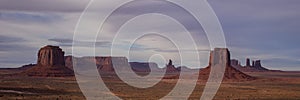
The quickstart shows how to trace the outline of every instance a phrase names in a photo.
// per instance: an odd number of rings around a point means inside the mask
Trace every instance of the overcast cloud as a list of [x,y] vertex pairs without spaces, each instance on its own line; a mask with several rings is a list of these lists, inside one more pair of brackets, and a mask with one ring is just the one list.
[[[298,46],[300,34],[300,1],[298,0],[208,0],[215,11],[224,29],[227,45],[231,51],[232,57],[238,59],[243,63],[246,57],[262,60],[262,64],[268,68],[288,70],[300,70],[300,47]],[[69,56],[71,53],[71,45],[74,29],[80,15],[84,8],[88,4],[89,0],[14,0],[0,0],[0,7],[0,67],[19,67],[25,64],[36,62],[36,55],[38,48],[49,44],[61,46]],[[157,47],[146,43],[156,43],[152,41],[140,41],[134,45],[133,50],[138,54],[142,54],[146,51],[160,53],[164,53],[171,58],[177,56],[172,56],[176,49],[165,46],[167,43],[162,40],[156,39],[161,45]],[[151,26],[145,26],[145,23],[151,23],[153,28],[167,32],[173,33],[174,40],[180,40],[184,44],[190,44],[184,40],[181,39],[183,32],[165,26],[172,26],[172,23],[164,22],[164,20],[156,19],[155,21],[147,20],[143,23],[135,23],[139,28],[134,32],[138,32]],[[87,30],[86,34],[81,34],[82,40],[75,40],[81,43],[82,51],[92,48],[94,41],[87,40],[91,33]],[[130,33],[127,32],[119,38],[126,38],[114,44],[117,45],[120,52],[130,45]],[[207,50],[208,46],[207,38],[202,33],[194,38],[199,38],[197,46],[200,51]],[[95,45],[106,53],[111,42],[104,40],[98,40]],[[104,10],[111,5],[107,5],[95,9],[95,13],[101,13],[101,10]],[[137,56],[131,60],[146,60],[145,56]],[[200,56],[204,56],[201,62],[207,62],[207,53],[204,53]],[[90,16],[90,23],[96,23],[94,16]],[[102,34],[100,35],[108,38],[112,36],[108,33]],[[83,52],[78,55],[91,55],[91,53]],[[198,66],[193,65],[193,67],[204,67],[205,63]],[[185,19],[185,23],[191,23],[189,19]],[[177,12],[167,9],[162,9],[171,12]],[[98,26],[87,26],[95,29]],[[185,48],[184,51],[190,51],[190,48]],[[196,32],[202,30],[195,29]],[[151,5],[146,3],[144,6]],[[129,14],[124,12],[124,15]],[[112,0],[108,2],[114,2]]]

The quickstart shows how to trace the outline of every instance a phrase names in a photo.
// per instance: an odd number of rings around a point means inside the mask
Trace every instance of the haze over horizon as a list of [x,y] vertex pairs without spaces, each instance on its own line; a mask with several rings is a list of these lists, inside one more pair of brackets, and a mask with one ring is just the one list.
[[[296,45],[300,42],[300,15],[299,11],[300,7],[300,1],[298,0],[244,0],[208,0],[218,17],[223,28],[227,46],[231,52],[231,58],[240,60],[244,66],[246,58],[257,59],[262,60],[262,65],[269,69],[290,70],[300,70],[300,47]],[[47,45],[59,45],[66,53],[66,55],[71,55],[72,51],[73,34],[77,22],[82,12],[89,0],[67,0],[63,1],[59,0],[44,1],[36,0],[28,0],[24,1],[14,0],[1,0],[0,5],[0,68],[8,67],[11,68],[19,67],[22,65],[36,62],[36,54],[40,47]],[[174,40],[181,40],[183,44],[190,44],[184,37],[185,33],[176,28],[168,28],[171,27],[178,27],[164,16],[153,15],[144,16],[154,20],[143,20],[143,18],[137,18],[126,24],[131,24],[131,27],[123,27],[129,30],[119,35],[117,40],[113,43],[106,40],[98,40],[96,43],[97,50],[102,52],[99,56],[103,55],[106,56],[111,44],[117,45],[115,50],[121,53],[127,53],[126,48],[130,45],[132,53],[129,61],[148,61],[149,54],[160,53],[166,56],[166,59],[174,59],[175,65],[178,65],[180,55],[177,54],[176,46],[165,37],[153,34],[142,37],[136,40],[134,45],[131,45],[131,35],[143,34],[142,30],[156,29],[167,35],[172,35]],[[193,38],[199,38],[197,46],[201,57],[201,65],[194,65],[195,61],[191,58],[189,64],[194,68],[203,67],[207,66],[210,47],[204,32]],[[74,40],[81,44],[79,46],[81,54],[75,54],[75,56],[92,56],[93,52],[86,52],[93,48],[94,41],[88,39],[91,33],[87,30],[86,34],[82,34],[82,40]],[[100,34],[105,38],[112,38],[108,31],[107,34]],[[90,23],[96,23],[94,16],[90,16]],[[105,9],[111,5],[107,5],[107,7],[100,7],[94,9]],[[95,10],[96,15],[102,12],[98,10]],[[195,32],[203,31],[200,29],[194,29]],[[189,53],[190,48],[183,48]],[[191,23],[191,20],[185,19],[187,23]],[[97,26],[87,26],[91,28],[97,28]],[[125,13],[119,16],[126,16],[127,13]],[[179,13],[175,11],[170,10],[170,12]],[[150,3],[143,6],[151,5]]]

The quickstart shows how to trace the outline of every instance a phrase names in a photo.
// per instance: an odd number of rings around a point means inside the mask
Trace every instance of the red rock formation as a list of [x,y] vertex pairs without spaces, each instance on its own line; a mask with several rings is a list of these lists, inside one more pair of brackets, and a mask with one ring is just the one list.
[[246,60],[246,66],[251,66],[250,63],[250,59],[248,57]]
[[88,70],[90,68],[95,67],[93,66],[97,67],[98,71],[101,72],[114,72],[114,63],[117,64],[123,64],[124,66],[129,65],[128,61],[126,57],[115,57],[105,56],[89,57],[78,57],[66,56],[65,58],[66,66],[70,68],[71,69],[73,69],[73,59],[75,60],[77,64],[76,66],[80,69],[84,70]]
[[48,45],[44,47],[39,50],[38,55],[38,59],[37,64],[40,66],[64,66],[65,64],[64,55],[64,51],[63,53],[62,49],[57,46],[54,46]]
[[171,59],[170,59],[168,64],[166,66],[166,72],[169,73],[176,73],[180,71],[173,65],[173,64]]
[[256,60],[254,63],[253,67],[261,67],[261,61],[260,60]]
[[261,61],[262,60],[257,60],[252,62],[254,62],[254,63],[252,67],[255,69],[262,71],[268,71],[268,69],[267,69],[263,67],[262,68]]
[[24,74],[30,76],[51,77],[59,77],[72,76],[74,75],[73,71],[65,66],[64,52],[57,46],[53,46],[49,45],[44,47],[39,50],[38,55],[37,65],[22,72],[22,74]]
[[63,57],[65,58],[65,66],[69,68],[69,69],[73,69],[73,63],[72,59],[73,61],[73,56],[67,56]]
[[98,68],[99,71],[111,72],[114,71],[112,59],[112,57],[96,57],[95,60],[96,60],[96,64]]
[[[214,51],[211,51],[210,56],[209,66],[205,68],[200,70],[199,75],[199,79],[206,80],[207,80],[210,74],[211,70],[211,66],[214,64],[219,64],[221,62],[225,64],[222,64],[226,66],[225,71],[223,79],[223,81],[244,81],[251,80],[255,79],[255,78],[248,75],[238,70],[231,66],[230,61],[230,53],[228,49],[226,48],[215,48]],[[222,69],[218,68],[217,67],[217,72],[220,71],[222,71]],[[216,52],[218,53],[215,53]]]
[[[224,77],[223,76],[223,81],[245,81],[254,80],[255,78],[243,73],[244,72],[242,72],[238,70],[233,67],[229,66],[227,66],[225,70]],[[209,66],[205,68],[200,70],[199,74],[199,78],[203,80],[207,80],[209,76],[211,68],[209,67],[211,66]]]
[[[114,72],[115,68],[114,69],[114,65],[116,66],[117,65],[121,67],[131,67],[132,70],[138,73],[142,73],[143,75],[147,75],[144,73],[150,73],[151,71],[155,71],[159,72],[164,70],[162,69],[160,69],[156,63],[148,63],[150,62],[145,63],[135,62],[131,62],[129,63],[126,57],[108,57],[103,56],[99,57],[83,57],[79,58],[73,57],[73,59],[77,59],[78,63],[79,62],[77,66],[81,68],[83,67],[87,68],[93,66],[97,66],[98,71],[101,72]],[[171,73],[180,72],[180,69],[176,68],[172,63],[172,61],[168,61],[170,62],[165,66],[167,73]],[[73,69],[73,64],[72,57],[70,56],[66,56],[65,58],[66,66],[72,69]],[[151,66],[151,70],[150,68]]]
[[240,65],[239,61],[235,59],[231,59],[231,62],[230,62],[232,66],[236,66]]
[[[246,64],[245,66],[237,65],[238,66],[232,65],[232,66],[239,70],[243,72],[258,72],[269,71],[273,71],[266,68],[262,67],[261,62],[260,60],[254,60],[253,59],[252,64],[251,66]],[[249,59],[249,63],[250,63],[250,59],[247,58],[247,63]]]

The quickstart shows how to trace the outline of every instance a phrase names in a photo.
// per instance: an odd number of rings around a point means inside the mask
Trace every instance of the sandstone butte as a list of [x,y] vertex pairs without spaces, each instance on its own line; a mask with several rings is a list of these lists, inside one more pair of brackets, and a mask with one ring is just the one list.
[[65,66],[64,51],[62,51],[62,49],[57,46],[47,45],[39,50],[37,55],[38,57],[37,64],[34,66],[25,70],[20,74],[24,74],[28,76],[32,76],[47,77],[61,77],[70,76],[74,76],[74,75],[73,71]]
[[[22,74],[29,76],[51,77],[57,77],[74,76],[73,67],[73,59],[80,59],[85,62],[92,62],[96,65],[99,72],[114,72],[113,64],[112,63],[112,58],[117,59],[122,61],[121,65],[122,64],[128,63],[128,65],[130,65],[125,57],[86,57],[78,58],[70,56],[64,56],[64,52],[60,47],[56,46],[47,45],[39,50],[37,55],[38,57],[37,64],[34,66],[23,71]],[[225,65],[226,69],[225,71],[223,80],[233,80],[238,81],[251,80],[256,79],[232,67],[230,63],[230,53],[228,49],[226,48],[215,48],[213,52],[212,50],[210,54],[210,59],[209,66],[205,68],[200,70],[199,75],[199,79],[207,79],[209,76],[213,57],[216,58],[215,56],[221,56],[226,58],[226,67]],[[179,74],[180,70],[179,70],[172,64],[172,60],[169,60],[169,62],[166,66],[167,73],[175,73]],[[169,77],[167,78],[171,78],[173,77]],[[177,78],[179,77],[175,77],[173,78]],[[218,54],[213,54],[216,53]]]
[[213,60],[213,58],[221,58],[223,57],[225,59],[218,59],[221,60],[225,60],[225,66],[223,67],[227,67],[225,69],[223,80],[224,81],[245,81],[254,80],[255,78],[244,73],[231,66],[230,57],[230,53],[228,49],[226,48],[215,48],[214,50],[210,52],[210,56],[209,63],[208,67],[205,68],[200,70],[199,75],[199,79],[206,80],[207,80],[211,71],[212,64],[216,62],[212,62],[217,60]]

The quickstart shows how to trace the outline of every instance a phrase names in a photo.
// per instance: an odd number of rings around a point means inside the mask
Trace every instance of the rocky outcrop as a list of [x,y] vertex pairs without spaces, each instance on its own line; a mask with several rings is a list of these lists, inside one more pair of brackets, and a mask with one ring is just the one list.
[[133,70],[137,72],[151,72],[153,70],[154,71],[158,71],[158,67],[159,68],[157,64],[152,62],[130,62],[130,65],[132,69]]
[[73,56],[67,56],[63,57],[65,58],[65,66],[69,68],[69,69],[73,69],[73,64],[72,59],[73,61]]
[[[113,63],[112,59],[116,58],[117,60],[117,57],[112,58],[114,57],[95,57],[96,64],[99,71],[103,71],[110,72],[114,71],[113,64]],[[127,60],[125,57],[126,60],[123,62],[127,62]],[[124,58],[123,56],[121,59]]]
[[[216,64],[221,64],[225,66],[218,66],[221,67],[226,67],[225,70],[224,74],[223,81],[246,81],[255,79],[255,78],[244,73],[238,70],[231,66],[230,55],[230,53],[228,49],[226,48],[215,48],[213,52],[212,50],[210,54],[209,66],[205,68],[200,70],[199,75],[199,79],[206,80],[207,80],[209,76],[211,71],[211,67]],[[217,71],[215,72],[219,72],[223,70],[220,68],[216,68]]]
[[248,66],[249,65],[244,66],[241,70],[245,71],[246,72],[250,72],[265,71],[270,71],[268,69],[263,67],[261,64],[261,60],[252,60],[252,65]]
[[159,72],[160,70],[160,69],[156,63],[152,62],[129,62],[130,65],[132,70],[137,74],[141,76],[145,76],[151,74],[149,73],[153,71],[155,72]]
[[251,67],[255,68],[255,69],[263,71],[267,71],[269,69],[265,69],[267,68],[262,67],[261,62],[261,60],[254,60],[256,61],[252,61],[254,62],[252,66]]
[[211,65],[216,64],[223,62],[226,66],[230,66],[231,65],[230,62],[231,58],[230,60],[230,53],[228,49],[226,48],[215,48],[214,50],[210,52],[209,66],[213,66]]
[[246,66],[251,66],[250,63],[250,59],[248,57],[246,60]]
[[39,50],[38,55],[37,65],[31,67],[22,72],[22,74],[24,74],[28,76],[32,76],[49,77],[61,77],[70,76],[74,76],[74,75],[73,71],[65,66],[64,51],[63,53],[62,49],[57,46],[55,46],[47,45]]
[[261,65],[261,61],[259,60],[255,60],[257,61],[254,61],[253,67],[263,67]]
[[[66,66],[72,69],[73,69],[73,60],[71,59],[76,59],[76,60],[78,63],[77,67],[81,67],[81,69],[85,67],[87,68],[91,66],[97,66],[98,71],[101,72],[114,72],[115,70],[114,66],[131,67],[132,70],[138,74],[141,74],[142,76],[146,75],[152,71],[158,72],[162,72],[164,70],[160,68],[159,68],[157,64],[156,63],[146,62],[128,62],[127,58],[125,57],[112,57],[108,56],[108,57],[103,56],[93,57],[83,57],[77,58],[79,57],[66,56],[65,58]],[[172,60],[169,60],[169,62],[166,66],[165,68],[167,73],[173,73],[180,72],[180,69],[175,67],[172,62]]]
[[37,65],[42,66],[64,66],[65,64],[64,55],[64,51],[63,53],[62,49],[57,46],[54,46],[48,45],[44,47],[39,50],[38,55]]
[[178,79],[180,74],[179,72],[182,70],[180,69],[184,67],[180,67],[176,68],[173,64],[173,62],[170,58],[168,64],[167,63],[165,68],[163,68],[167,71],[166,72],[163,78],[164,79]]
[[166,73],[178,73],[180,70],[175,67],[172,62],[173,62],[170,58],[169,61],[167,65],[166,66]]
[[231,59],[231,62],[230,62],[232,66],[236,66],[240,65],[240,62],[239,61],[235,59]]
[[73,67],[73,61],[77,61],[74,63],[78,65],[75,66],[79,68],[78,69],[84,70],[88,70],[88,68],[95,67],[97,67],[98,71],[101,72],[114,72],[114,65],[124,64],[124,66],[128,65],[129,64],[127,58],[125,57],[116,57],[106,56],[88,57],[78,57],[66,56],[65,58],[66,66],[71,69],[75,69]]
[[266,68],[264,68],[261,64],[261,60],[252,60],[252,65],[247,65],[250,63],[250,59],[248,57],[246,60],[246,65],[245,66],[239,65],[233,65],[232,63],[232,66],[239,70],[243,72],[255,72],[270,71],[277,71],[275,70],[270,70]]
[[26,70],[35,66],[37,65],[35,64],[28,64],[26,65],[22,65],[24,66],[17,68],[21,70]]

